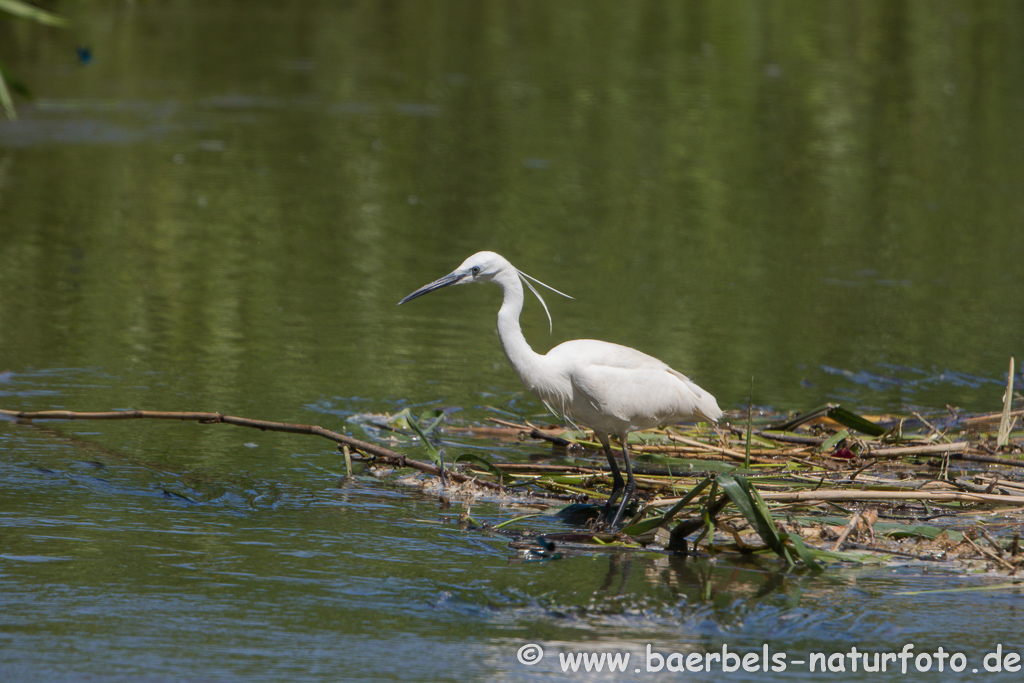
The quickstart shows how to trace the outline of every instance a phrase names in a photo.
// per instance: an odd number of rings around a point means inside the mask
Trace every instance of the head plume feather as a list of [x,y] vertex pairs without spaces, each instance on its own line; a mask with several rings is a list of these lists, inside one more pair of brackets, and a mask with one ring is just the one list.
[[553,330],[553,323],[552,318],[546,303],[543,298],[531,282],[532,281],[560,295],[569,299],[573,299],[573,297],[558,290],[523,272],[523,271],[516,269],[516,273],[538,299],[544,309],[549,321],[549,332]]

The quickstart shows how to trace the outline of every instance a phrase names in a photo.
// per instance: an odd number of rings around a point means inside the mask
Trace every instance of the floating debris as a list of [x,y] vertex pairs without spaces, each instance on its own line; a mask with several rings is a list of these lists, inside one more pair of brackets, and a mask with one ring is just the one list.
[[[348,477],[358,467],[434,493],[445,501],[494,500],[530,513],[493,526],[477,524],[466,512],[464,528],[511,537],[510,546],[523,551],[529,559],[553,560],[568,553],[590,552],[731,553],[777,556],[788,565],[816,571],[832,562],[930,561],[1014,574],[1024,565],[1018,530],[1024,518],[1024,432],[1018,430],[1011,373],[1003,408],[1000,413],[966,416],[952,410],[942,415],[860,415],[838,405],[827,405],[799,415],[732,414],[719,426],[673,426],[630,435],[630,449],[636,456],[637,506],[620,530],[595,526],[596,512],[611,492],[612,476],[591,433],[562,427],[492,418],[485,424],[457,424],[451,411],[432,411],[417,418],[407,411],[365,422],[371,442],[315,426],[254,420],[215,413],[131,411],[92,413],[65,411],[31,412],[0,410],[0,414],[27,425],[39,420],[174,419],[314,435],[334,440],[345,453]],[[538,461],[511,462],[476,454],[445,458],[444,450],[467,438],[490,441],[494,453],[508,452],[509,441],[534,441],[551,449]],[[566,533],[539,533],[529,527],[540,516],[577,529]],[[433,462],[418,461],[384,446],[404,443],[424,448]]]

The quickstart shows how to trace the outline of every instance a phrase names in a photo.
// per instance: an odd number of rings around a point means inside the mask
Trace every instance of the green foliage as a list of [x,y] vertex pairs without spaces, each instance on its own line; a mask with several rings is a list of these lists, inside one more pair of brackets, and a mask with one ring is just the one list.
[[1014,422],[1011,418],[1012,404],[1014,389],[1014,374],[1015,362],[1012,355],[1009,362],[1009,369],[1006,390],[1004,396],[1004,403],[998,430],[997,443],[997,447],[1001,448],[1007,445]]
[[881,436],[888,430],[840,406],[830,406],[827,411],[827,416],[845,427],[873,436]]
[[496,467],[487,459],[479,455],[471,453],[464,453],[455,458],[454,462],[470,461],[475,463],[497,479],[499,482],[503,480],[504,474],[501,470]]
[[886,433],[886,429],[839,405],[826,404],[815,409],[802,414],[781,424],[776,425],[771,429],[785,432],[795,428],[818,417],[828,417],[843,426],[871,436],[880,436]]
[[440,468],[443,463],[441,453],[439,449],[435,447],[427,435],[436,428],[444,414],[436,416],[426,428],[420,426],[420,419],[428,413],[424,413],[419,419],[412,415],[410,410],[406,408],[394,416],[391,421],[392,424],[398,424],[406,426],[416,433],[425,447],[432,462]]
[[778,531],[767,505],[756,490],[741,475],[720,475],[716,480],[718,484],[768,546],[791,566],[795,564],[793,552],[812,570],[821,571],[822,567],[816,562],[811,551],[798,536]]
[[744,465],[745,469],[750,469],[750,454],[752,430],[752,413],[753,377],[751,377],[750,395],[749,396],[747,416],[747,421],[745,437],[745,454]]
[[5,78],[5,70],[0,64],[0,103],[9,119],[16,119],[16,113]]
[[934,539],[944,534],[954,543],[960,543],[964,537],[962,532],[952,529],[946,529],[933,526],[889,523],[876,523],[873,527],[877,534],[896,539],[907,538],[919,538]]
[[60,16],[37,7],[21,0],[0,0],[0,12],[4,12],[18,18],[27,19],[32,20],[45,25],[63,27],[67,25],[67,20]]
[[672,507],[662,515],[641,521],[637,523],[622,529],[623,533],[630,535],[639,535],[666,524],[708,486],[712,481],[712,477],[707,477],[694,487]]
[[[19,18],[31,20],[45,25],[62,27],[67,25],[67,21],[60,16],[29,4],[21,0],[0,0],[0,12]],[[16,79],[0,64],[0,104],[9,119],[16,119],[16,112],[11,95],[11,91],[24,95],[28,95],[28,89]]]
[[820,452],[826,453],[836,447],[841,442],[850,436],[850,433],[848,429],[844,429],[835,433],[823,442],[819,448]]

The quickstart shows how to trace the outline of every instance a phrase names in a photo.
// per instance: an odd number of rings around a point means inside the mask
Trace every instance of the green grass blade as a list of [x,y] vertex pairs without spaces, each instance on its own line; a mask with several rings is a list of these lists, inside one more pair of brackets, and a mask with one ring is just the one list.
[[826,441],[822,443],[819,449],[821,453],[826,453],[832,450],[842,441],[850,436],[850,433],[848,429],[843,429],[829,437]]
[[812,551],[806,545],[801,537],[795,534],[786,533],[782,534],[783,540],[788,541],[794,548],[798,556],[805,565],[813,571],[818,572],[823,571],[823,567],[815,560]]
[[745,438],[745,453],[744,466],[748,471],[750,468],[750,453],[752,430],[752,398],[754,377],[752,376],[751,381],[748,408],[747,422]]
[[828,410],[826,415],[843,426],[871,436],[880,436],[886,433],[887,430],[883,427],[872,422],[840,406],[831,406]]
[[1011,356],[1009,363],[1009,370],[1006,391],[1004,397],[1003,409],[998,431],[997,442],[997,447],[1001,448],[1008,443],[1009,437],[1013,424],[1010,414],[1011,413],[1014,384],[1014,371],[1015,367],[1014,358]]
[[342,450],[346,467],[346,476],[350,478],[353,476],[353,466],[351,454],[351,451],[348,445],[342,445]]
[[667,511],[663,515],[649,519],[643,520],[637,523],[622,529],[622,532],[628,535],[637,535],[642,534],[655,528],[666,524],[687,505],[694,499],[713,481],[711,477],[707,477],[692,488],[689,492]]
[[0,105],[4,110],[9,120],[15,120],[17,116],[13,101],[4,76],[4,70],[0,65]]
[[658,527],[665,523],[664,516],[659,516],[640,521],[634,524],[623,528],[622,533],[629,535],[640,535]]
[[785,422],[769,427],[770,430],[789,431],[805,423],[822,416],[827,416],[845,427],[873,436],[880,436],[885,433],[886,429],[839,405],[825,404]]
[[496,477],[499,481],[503,479],[504,473],[489,461],[483,457],[479,455],[471,453],[464,453],[455,458],[453,464],[462,461],[471,461],[477,464],[489,473]]
[[693,543],[693,547],[697,546],[703,538],[707,537],[713,541],[713,536],[715,525],[710,512],[715,504],[718,488],[717,478],[711,482],[711,489],[709,492],[706,505],[701,509],[701,517],[704,524],[701,532]]
[[746,479],[739,475],[721,475],[715,479],[737,508],[771,550],[786,560],[789,564],[793,564],[792,556],[784,543],[765,503],[750,486]]
[[429,434],[435,430],[445,416],[445,412],[442,410],[435,410],[431,411],[426,411],[420,414],[418,422],[423,420],[425,416],[432,415],[434,419],[423,429],[424,433]]
[[410,415],[408,422],[409,427],[419,436],[433,463],[438,466],[442,466],[441,457],[439,451],[431,442],[427,435],[419,425],[419,421]]
[[963,533],[954,529],[923,525],[889,523],[880,522],[872,526],[877,534],[895,539],[911,538],[922,539],[934,539],[944,534],[954,543],[960,543],[963,539]]
[[500,523],[494,526],[493,529],[499,529],[511,524],[527,519],[538,517],[542,513],[533,513],[515,517]]
[[896,592],[891,595],[902,595],[911,596],[944,593],[959,593],[1000,590],[1006,590],[1017,589],[1016,593],[1020,588],[1024,587],[1020,581],[1015,581],[1007,583],[944,589],[936,589]]
[[701,511],[702,519],[704,523],[704,530],[695,542],[694,547],[704,537],[709,538],[709,548],[714,552],[713,547],[715,528],[714,518],[710,513],[711,506],[714,504],[714,498],[709,495],[709,504]]
[[409,428],[409,423],[415,420],[414,419],[409,408],[405,408],[387,419],[387,424],[394,429],[405,429]]
[[797,428],[803,424],[826,414],[832,408],[832,404],[825,404],[814,409],[798,415],[784,422],[772,425],[767,428],[769,430],[787,432]]
[[60,16],[29,4],[21,0],[0,0],[0,10],[18,18],[29,19],[45,25],[56,26],[62,27],[67,25],[67,20]]

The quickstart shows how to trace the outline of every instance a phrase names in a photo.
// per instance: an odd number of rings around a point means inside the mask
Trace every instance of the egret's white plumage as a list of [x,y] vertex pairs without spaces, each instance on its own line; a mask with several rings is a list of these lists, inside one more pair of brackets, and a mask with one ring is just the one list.
[[[560,293],[518,270],[501,255],[484,251],[469,257],[452,273],[417,290],[401,300],[400,304],[445,286],[475,282],[495,282],[503,291],[503,301],[498,313],[497,330],[505,353],[523,384],[555,413],[572,422],[592,429],[602,444],[613,474],[614,487],[604,514],[607,519],[619,494],[625,493],[611,524],[617,526],[635,486],[626,443],[627,433],[675,421],[717,421],[723,414],[713,396],[660,360],[629,347],[597,340],[584,339],[564,342],[542,355],[533,351],[523,334],[518,321],[524,302],[523,281],[527,284],[548,311],[543,299],[529,280]],[[624,486],[609,441],[610,434],[620,438],[628,480]]]

